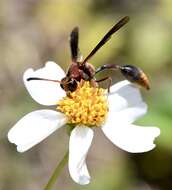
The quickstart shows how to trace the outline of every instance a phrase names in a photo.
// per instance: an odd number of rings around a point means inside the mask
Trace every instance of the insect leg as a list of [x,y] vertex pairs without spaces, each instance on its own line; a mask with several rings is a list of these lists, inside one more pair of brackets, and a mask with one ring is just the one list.
[[98,86],[97,82],[95,81],[97,80],[92,79],[89,81],[91,86],[95,88],[99,87]]
[[110,89],[112,82],[112,78],[110,77],[106,77],[99,80],[96,80],[97,83],[107,80],[109,81],[108,84],[108,93],[110,93]]

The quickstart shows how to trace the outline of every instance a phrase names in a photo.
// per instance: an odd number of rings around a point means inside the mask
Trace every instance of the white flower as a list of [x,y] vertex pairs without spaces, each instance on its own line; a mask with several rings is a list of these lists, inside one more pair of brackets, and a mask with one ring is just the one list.
[[[133,124],[134,121],[145,114],[147,110],[147,105],[143,101],[139,90],[136,86],[125,80],[118,83],[112,86],[108,95],[108,105],[109,110],[105,122],[100,127],[107,138],[118,147],[128,152],[135,153],[150,151],[155,147],[154,140],[160,133],[159,129],[155,127],[144,127]],[[9,141],[17,145],[17,149],[20,153],[26,151],[40,142],[56,130],[68,123],[68,117],[63,113],[57,111],[45,109],[46,110],[39,110],[31,112],[18,121],[16,125],[9,131],[8,136]],[[24,83],[28,91],[34,100],[43,105],[56,105],[59,100],[60,100],[67,95],[60,87],[59,83],[44,81],[27,81],[27,78],[34,77],[39,77],[49,79],[61,80],[65,75],[64,71],[54,62],[47,62],[44,68],[34,71],[32,69],[28,69],[24,74]],[[84,185],[90,183],[90,176],[86,164],[86,159],[87,153],[91,145],[94,133],[92,127],[80,124],[73,129],[70,136],[69,145],[69,171],[72,178],[75,182]]]

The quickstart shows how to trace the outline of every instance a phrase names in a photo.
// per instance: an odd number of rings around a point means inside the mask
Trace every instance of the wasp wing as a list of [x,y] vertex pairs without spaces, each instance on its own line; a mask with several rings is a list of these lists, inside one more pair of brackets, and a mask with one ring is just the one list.
[[87,62],[89,58],[90,59],[104,44],[105,44],[116,31],[117,31],[127,23],[128,23],[129,19],[129,18],[130,17],[126,16],[124,17],[110,29],[100,41],[90,53],[84,60],[82,63],[83,64]]
[[72,31],[70,35],[70,43],[71,55],[72,61],[76,62],[78,58],[79,48],[78,49],[79,37],[79,28],[77,27],[75,27]]

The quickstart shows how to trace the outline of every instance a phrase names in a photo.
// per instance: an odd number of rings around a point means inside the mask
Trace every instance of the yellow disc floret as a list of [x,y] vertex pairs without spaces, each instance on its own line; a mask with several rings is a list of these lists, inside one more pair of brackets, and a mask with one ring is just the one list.
[[105,120],[108,110],[107,97],[103,94],[105,94],[105,90],[101,88],[95,87],[91,87],[89,83],[90,82],[84,82],[84,84],[79,84],[77,90],[73,92],[71,92],[69,96],[64,97],[63,99],[58,102],[58,106],[57,109],[62,112],[66,115],[68,119],[68,123],[75,124],[83,124],[89,126],[100,126]]

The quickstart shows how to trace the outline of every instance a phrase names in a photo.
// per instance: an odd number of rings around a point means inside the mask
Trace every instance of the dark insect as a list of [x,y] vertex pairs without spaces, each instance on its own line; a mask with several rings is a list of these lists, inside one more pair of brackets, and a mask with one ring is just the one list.
[[67,92],[72,92],[76,90],[77,88],[78,82],[85,81],[90,81],[91,85],[94,87],[96,87],[98,83],[103,81],[105,80],[109,80],[108,91],[110,90],[111,83],[112,79],[110,77],[106,77],[102,79],[98,80],[96,80],[95,75],[100,72],[107,69],[119,70],[125,78],[131,82],[138,84],[143,87],[147,89],[149,89],[149,82],[147,77],[141,69],[131,65],[106,64],[96,69],[93,65],[87,62],[110,38],[113,34],[126,24],[129,20],[129,16],[127,16],[123,18],[108,31],[105,35],[95,47],[84,60],[81,60],[80,58],[78,45],[79,39],[79,31],[78,27],[75,27],[72,31],[70,35],[70,43],[71,53],[72,63],[71,63],[66,75],[61,81],[46,79],[40,78],[36,78],[32,77],[27,79],[28,81],[33,80],[43,80],[50,81],[59,82],[61,87]]

